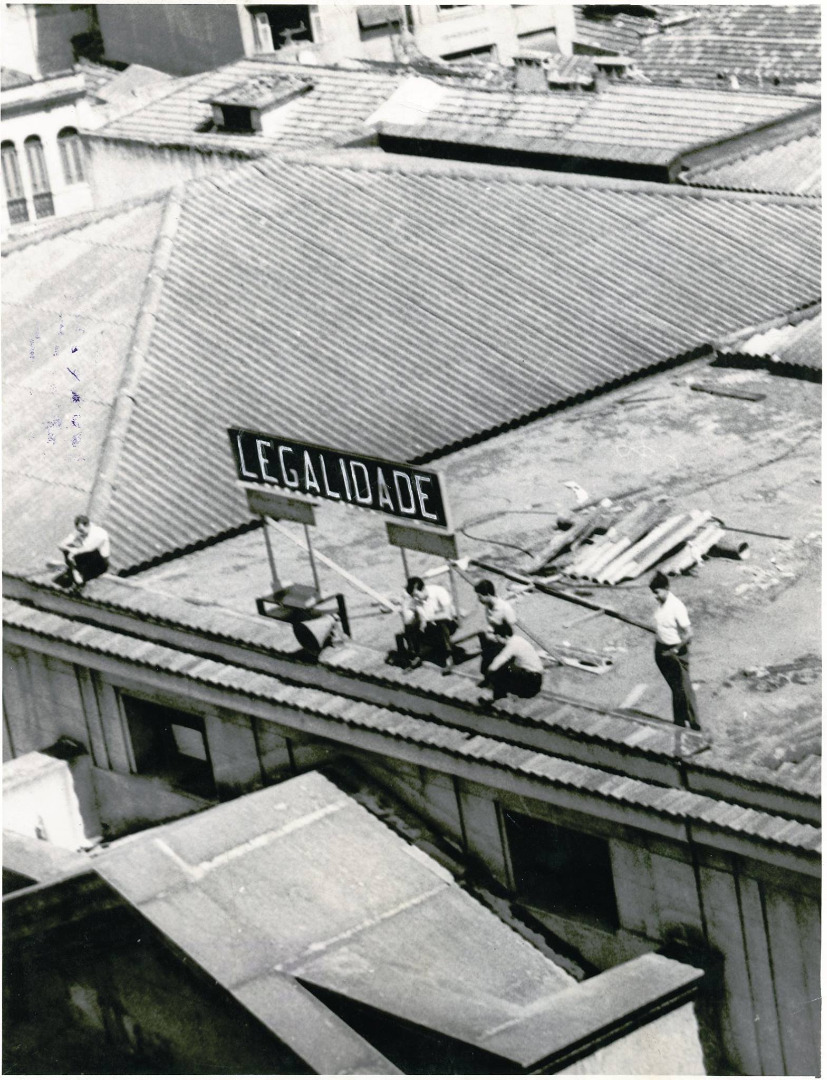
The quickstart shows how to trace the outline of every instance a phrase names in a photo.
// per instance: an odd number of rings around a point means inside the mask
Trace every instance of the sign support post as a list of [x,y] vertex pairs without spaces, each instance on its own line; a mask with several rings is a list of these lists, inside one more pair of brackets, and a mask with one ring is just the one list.
[[321,597],[321,590],[318,573],[313,551],[310,532],[306,522],[303,526],[308,553],[314,584],[317,592]]

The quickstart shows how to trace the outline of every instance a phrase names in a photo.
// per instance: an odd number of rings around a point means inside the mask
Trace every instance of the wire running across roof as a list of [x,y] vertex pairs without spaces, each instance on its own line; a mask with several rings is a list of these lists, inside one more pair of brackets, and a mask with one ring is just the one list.
[[[425,459],[703,347],[715,339],[814,302],[820,296],[819,208],[808,200],[714,194],[682,188],[543,176],[529,172],[384,159],[377,165],[358,153],[324,163],[270,159],[187,186],[160,282],[144,315],[154,329],[141,349],[140,381],[129,393],[128,424],[108,438],[120,451],[104,482],[113,489],[101,518],[112,534],[115,569],[131,567],[222,533],[250,519],[237,487],[225,429],[232,425],[394,460]],[[84,230],[37,245],[41,266],[51,266],[52,288],[60,293],[61,272]],[[132,265],[128,223],[113,217],[110,244],[122,245],[121,274]],[[20,441],[7,452],[7,467],[22,467]],[[29,248],[7,257],[8,274]],[[90,304],[80,306],[88,318],[102,317]]]

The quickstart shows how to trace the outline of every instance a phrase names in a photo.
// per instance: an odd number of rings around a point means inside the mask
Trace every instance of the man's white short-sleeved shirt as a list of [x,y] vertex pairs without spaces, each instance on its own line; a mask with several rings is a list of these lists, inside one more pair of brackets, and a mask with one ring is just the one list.
[[690,620],[685,606],[681,600],[670,592],[663,603],[658,604],[655,614],[655,621],[656,639],[659,643],[669,646],[679,645],[683,640],[678,628],[688,630],[690,626]]

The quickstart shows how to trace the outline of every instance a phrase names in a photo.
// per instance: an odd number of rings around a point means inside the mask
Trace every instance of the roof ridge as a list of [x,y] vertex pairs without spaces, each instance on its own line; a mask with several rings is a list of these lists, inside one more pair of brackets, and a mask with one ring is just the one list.
[[178,185],[165,194],[166,207],[152,255],[134,331],[113,405],[112,412],[88,506],[89,517],[104,519],[112,499],[115,477],[127,431],[132,417],[138,383],[156,321],[157,309],[171,256],[173,240],[179,221],[184,199],[185,185]]
[[[349,169],[354,172],[372,172],[399,173],[483,181],[487,184],[497,182],[576,189],[625,191],[641,194],[655,194],[676,198],[700,198],[704,200],[802,204],[800,195],[695,187],[680,183],[668,183],[580,173],[561,172],[520,166],[500,165],[451,159],[427,158],[389,152],[366,154],[362,148],[314,148],[262,155],[249,164],[260,169],[284,164],[327,169]],[[237,176],[243,169],[237,169],[232,172]]]
[[[749,147],[742,147],[740,152],[735,152],[731,155],[724,155],[718,160],[705,165],[690,168],[689,172],[695,172],[697,176],[701,177],[706,173],[774,151],[805,139],[820,135],[821,119],[820,108],[811,115],[810,120],[803,131],[790,130],[789,137],[772,143],[771,145],[750,150]],[[737,146],[733,146],[733,151],[737,150]],[[745,134],[746,130],[737,134]]]
[[168,192],[155,191],[148,195],[143,195],[101,208],[82,212],[54,222],[53,227],[18,235],[13,235],[4,241],[1,254],[2,258],[36,244],[61,237],[73,231],[119,216],[139,207],[167,199]]

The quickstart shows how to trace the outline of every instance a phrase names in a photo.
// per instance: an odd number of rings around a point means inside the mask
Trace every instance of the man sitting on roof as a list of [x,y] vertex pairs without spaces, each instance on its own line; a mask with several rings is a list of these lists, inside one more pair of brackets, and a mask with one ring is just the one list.
[[452,670],[453,662],[450,637],[457,629],[456,611],[450,594],[444,587],[433,584],[425,584],[421,577],[410,577],[405,589],[410,599],[403,611],[405,626],[403,634],[398,636],[398,647],[400,652],[406,651],[412,658],[408,666],[414,669],[423,663],[423,654],[427,654],[444,668],[444,674]]
[[502,640],[503,646],[489,665],[481,686],[492,688],[494,702],[510,694],[525,698],[536,696],[540,691],[542,685],[543,665],[540,656],[528,641],[514,632],[510,624],[502,623],[497,632],[497,637]]
[[109,568],[110,542],[107,532],[101,527],[92,523],[86,515],[79,515],[74,519],[75,531],[71,533],[58,545],[63,553],[68,570],[57,581],[62,584],[61,578],[66,579],[66,584],[72,583],[76,587],[82,587],[85,583],[105,573]]

